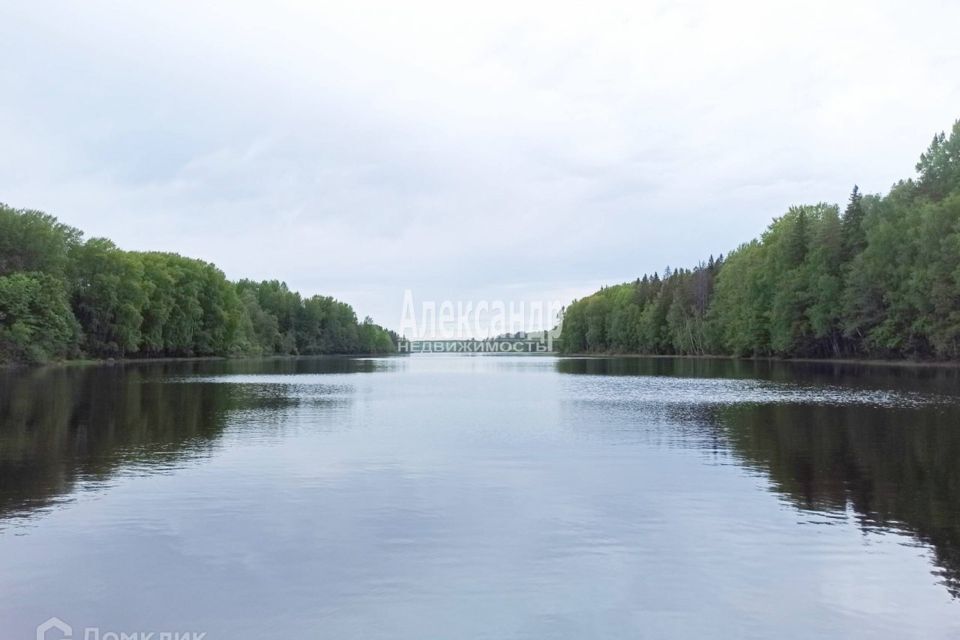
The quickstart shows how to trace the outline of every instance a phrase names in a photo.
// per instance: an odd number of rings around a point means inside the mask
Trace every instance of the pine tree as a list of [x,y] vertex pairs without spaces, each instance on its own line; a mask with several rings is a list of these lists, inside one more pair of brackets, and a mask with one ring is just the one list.
[[843,252],[842,257],[845,262],[850,260],[864,249],[866,245],[866,236],[862,224],[864,218],[863,197],[857,185],[854,185],[846,208],[842,217],[842,224],[841,229],[843,240]]

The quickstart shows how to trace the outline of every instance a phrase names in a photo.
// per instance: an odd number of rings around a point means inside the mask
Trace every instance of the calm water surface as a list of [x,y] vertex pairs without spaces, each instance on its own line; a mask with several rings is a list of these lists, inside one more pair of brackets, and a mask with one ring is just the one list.
[[310,359],[71,367],[0,372],[0,639],[34,638],[37,624],[56,615],[78,630],[207,632],[207,640],[246,638],[960,638],[960,370],[669,360],[427,355],[377,359]]

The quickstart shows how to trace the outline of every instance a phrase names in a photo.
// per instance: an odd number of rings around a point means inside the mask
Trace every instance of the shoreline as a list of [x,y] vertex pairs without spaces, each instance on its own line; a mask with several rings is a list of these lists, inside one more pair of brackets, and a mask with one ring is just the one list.
[[382,357],[396,355],[393,351],[389,353],[355,353],[333,354],[289,355],[280,354],[257,356],[201,356],[175,357],[169,356],[153,358],[148,357],[128,358],[110,358],[104,359],[88,358],[54,361],[38,363],[14,362],[0,363],[0,370],[19,368],[34,369],[49,367],[93,366],[162,363],[210,362],[225,361],[264,360],[283,360],[303,358],[343,358]]
[[655,354],[617,353],[601,353],[579,352],[581,353],[554,354],[558,357],[603,358],[665,359],[714,360],[724,360],[738,362],[820,364],[856,365],[876,367],[882,366],[912,368],[937,368],[960,369],[960,361],[908,360],[904,359],[898,360],[843,358],[794,358],[772,357],[740,357],[724,355],[677,355]]
[[[685,355],[585,352],[571,353],[548,352],[534,355],[561,358],[585,358],[600,359],[619,358],[644,359],[722,360],[736,362],[799,364],[830,364],[851,366],[917,368],[960,369],[960,361],[900,360],[841,358],[740,357],[724,355]],[[356,353],[293,355],[232,356],[149,357],[94,359],[79,359],[37,363],[9,362],[0,364],[0,371],[19,368],[30,369],[49,367],[95,366],[136,364],[266,360],[289,360],[307,358],[352,358],[406,356],[411,354],[395,352],[382,353]],[[464,355],[525,355],[521,354],[459,354]]]

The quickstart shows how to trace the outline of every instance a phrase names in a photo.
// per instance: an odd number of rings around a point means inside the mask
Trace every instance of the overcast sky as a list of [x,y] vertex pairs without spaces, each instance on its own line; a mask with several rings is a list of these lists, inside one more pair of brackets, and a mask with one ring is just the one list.
[[756,236],[791,204],[844,201],[854,183],[878,193],[907,175],[932,136],[960,116],[960,2],[684,2],[500,3],[224,2],[0,2],[0,202],[44,210],[94,236],[107,236],[124,248],[167,250],[216,262],[230,278],[282,279],[303,293],[336,295],[387,326],[398,327],[405,288],[419,300],[564,300],[668,266],[690,265]]

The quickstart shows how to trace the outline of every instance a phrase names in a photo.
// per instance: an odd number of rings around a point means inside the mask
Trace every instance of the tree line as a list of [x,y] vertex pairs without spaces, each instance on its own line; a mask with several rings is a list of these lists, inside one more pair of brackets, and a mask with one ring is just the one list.
[[278,281],[229,281],[215,265],[172,253],[123,251],[103,237],[84,240],[82,232],[40,211],[14,209],[0,203],[0,362],[37,362],[84,357],[105,358],[377,353],[394,352],[397,335],[366,319],[359,323],[350,305],[325,296],[303,297]]
[[960,359],[960,120],[948,135],[939,132],[916,165],[917,177],[897,182],[886,195],[865,195],[855,186],[844,209],[828,203],[792,207],[769,226],[760,238],[742,245],[726,257],[711,258],[691,269],[668,270],[599,291],[568,306],[562,326],[561,349],[568,353],[595,352],[690,355]]

